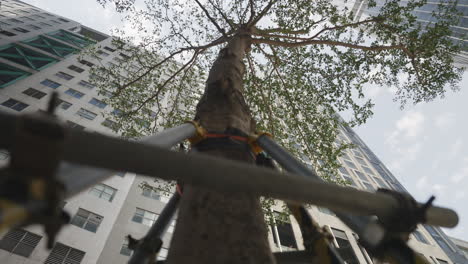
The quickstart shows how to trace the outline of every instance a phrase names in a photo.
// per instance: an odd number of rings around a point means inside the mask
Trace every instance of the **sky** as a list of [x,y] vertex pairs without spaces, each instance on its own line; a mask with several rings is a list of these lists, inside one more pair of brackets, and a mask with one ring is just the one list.
[[[460,91],[447,93],[445,99],[437,99],[431,102],[415,105],[407,105],[404,110],[400,110],[399,104],[392,101],[393,95],[391,89],[373,86],[366,91],[367,95],[373,98],[375,105],[373,117],[365,124],[355,128],[356,132],[371,149],[400,181],[407,190],[420,202],[426,201],[431,195],[437,196],[434,204],[455,209],[460,216],[460,223],[455,229],[444,229],[449,235],[468,241],[468,207],[465,203],[468,199],[468,124],[466,116],[468,112],[468,72],[465,72]],[[59,0],[22,0],[27,3],[74,20],[84,25],[111,35],[112,28],[122,28],[130,30],[129,26],[120,21],[121,17],[109,6],[105,9],[94,0],[67,1]]]

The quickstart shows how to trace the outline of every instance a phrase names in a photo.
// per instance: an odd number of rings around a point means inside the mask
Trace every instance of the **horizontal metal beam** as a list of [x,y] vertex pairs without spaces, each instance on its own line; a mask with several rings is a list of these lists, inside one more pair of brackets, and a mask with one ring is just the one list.
[[[72,164],[68,162],[62,162],[62,163],[57,173],[57,178],[63,182],[66,188],[67,196],[72,196],[91,186],[95,185],[96,183],[100,182],[117,173],[116,171],[82,165]],[[179,126],[162,131],[155,135],[148,136],[138,141],[150,145],[159,146],[163,148],[169,148],[195,135],[196,129],[190,122]],[[111,157],[101,157],[104,158],[112,159],[112,155]],[[98,144],[100,143],[96,142],[94,143]]]
[[[336,210],[361,215],[384,215],[398,207],[397,202],[391,196],[380,193],[372,193],[355,189],[317,181],[303,176],[286,173],[282,174],[272,170],[229,160],[220,159],[202,154],[192,155],[169,151],[160,147],[84,131],[75,130],[66,128],[66,136],[63,143],[64,145],[63,160],[83,165],[117,171],[129,171],[145,175],[149,175],[167,180],[179,180],[185,183],[221,191],[234,192],[240,191],[279,199],[314,204]],[[427,224],[452,227],[458,223],[458,217],[456,213],[448,208],[432,207],[428,209]],[[3,127],[0,133],[14,135],[15,127]],[[0,123],[1,121],[6,114],[0,113]],[[93,178],[87,174],[80,176]],[[1,143],[5,143],[4,139]]]

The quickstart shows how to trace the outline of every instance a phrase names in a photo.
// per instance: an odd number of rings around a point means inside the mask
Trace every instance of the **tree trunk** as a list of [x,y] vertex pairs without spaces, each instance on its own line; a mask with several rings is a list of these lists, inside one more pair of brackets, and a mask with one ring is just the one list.
[[[222,193],[185,185],[181,203],[175,232],[171,244],[167,260],[170,263],[275,263],[268,243],[267,231],[258,197],[241,193]],[[197,112],[195,118],[208,131],[222,132],[229,128],[235,128],[249,135],[255,131],[255,124],[243,96],[243,77],[245,70],[243,59],[251,44],[249,35],[239,34],[230,40],[226,47],[221,50],[209,73],[204,94],[197,106]],[[246,151],[218,147],[203,151],[204,154],[213,155],[223,158],[253,163],[252,155]]]

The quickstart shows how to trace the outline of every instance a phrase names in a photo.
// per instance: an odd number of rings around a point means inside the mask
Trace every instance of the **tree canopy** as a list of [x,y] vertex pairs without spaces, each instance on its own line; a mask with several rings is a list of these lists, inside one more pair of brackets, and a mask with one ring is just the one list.
[[[110,118],[116,122],[114,128],[128,137],[136,137],[192,119],[198,102],[204,91],[203,84],[219,52],[235,35],[248,35],[252,42],[244,60],[246,71],[244,78],[243,95],[251,110],[259,131],[267,131],[288,148],[325,175],[332,176],[340,165],[336,159],[347,145],[334,145],[340,125],[356,125],[364,123],[372,114],[373,103],[366,95],[366,85],[390,86],[396,89],[395,100],[402,104],[426,102],[443,96],[447,90],[456,90],[463,69],[453,66],[453,54],[460,52],[460,46],[449,38],[451,25],[457,23],[456,1],[441,1],[439,9],[433,12],[436,22],[424,23],[418,20],[413,11],[425,4],[425,0],[396,1],[388,0],[379,8],[379,14],[359,17],[353,12],[351,1],[307,0],[235,0],[231,1],[213,0],[149,0],[142,4],[133,0],[97,0],[104,5],[114,4],[118,11],[126,14],[125,23],[132,26],[132,33],[116,30],[114,43],[121,55],[119,60],[96,67],[92,79],[108,97],[107,102],[116,109]],[[345,122],[336,116],[336,112],[351,111],[352,119]],[[371,0],[367,4],[372,7],[378,4]]]

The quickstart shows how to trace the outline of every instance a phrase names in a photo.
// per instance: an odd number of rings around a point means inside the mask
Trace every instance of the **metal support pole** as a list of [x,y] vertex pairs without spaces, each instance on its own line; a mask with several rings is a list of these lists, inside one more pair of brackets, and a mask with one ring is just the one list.
[[[335,210],[335,215],[358,234],[361,240],[366,244],[370,246],[375,246],[380,243],[384,237],[386,231],[370,216],[345,214],[342,210],[337,211]],[[257,140],[257,144],[261,147],[275,160],[284,168],[288,171],[300,175],[305,176],[318,182],[324,182],[316,173],[309,169],[302,163],[296,159],[280,146],[266,135],[261,135]],[[451,225],[458,223],[458,218],[455,213],[446,211],[447,215],[439,215],[436,217],[445,222],[443,218],[450,219]],[[387,210],[387,212],[381,211],[372,215],[386,215],[397,208],[398,203],[395,199],[391,205],[382,207],[382,209]],[[436,213],[430,208],[426,214],[427,223],[435,225],[442,224],[434,218]],[[400,262],[397,263],[411,263],[398,252],[399,251],[392,248],[388,252]],[[340,192],[334,192],[333,195],[342,197],[340,198],[345,199],[354,200],[354,196],[350,196],[350,193]],[[318,191],[318,189],[310,189],[314,192]],[[365,205],[365,201],[358,201],[364,203]],[[369,201],[368,205],[373,202]],[[336,208],[331,207],[331,209],[336,209]]]
[[[71,164],[63,161],[57,173],[57,178],[61,180],[65,185],[67,192],[67,196],[72,196],[89,187],[117,173],[116,171],[86,166],[84,165]],[[179,126],[162,131],[155,135],[148,136],[138,141],[144,143],[168,149],[178,143],[195,135],[196,130],[192,123],[186,123]]]
[[[66,129],[66,136],[63,143],[64,149],[62,160],[117,171],[129,171],[145,175],[149,175],[167,180],[179,180],[185,183],[221,191],[244,192],[280,199],[314,204],[340,211],[363,215],[384,215],[399,205],[394,198],[386,194],[378,193],[372,193],[322,182],[302,176],[276,172],[270,169],[262,168],[234,161],[220,159],[202,154],[192,155],[169,151],[159,147],[89,132]],[[454,227],[458,222],[458,215],[453,211],[445,208],[435,207],[430,207],[427,213],[427,223],[447,227]],[[100,182],[104,178],[95,178],[94,183]],[[5,127],[0,134],[12,129]],[[5,114],[0,112],[0,123]],[[93,177],[89,175],[80,177]]]
[[150,263],[150,258],[154,256],[155,251],[159,250],[162,243],[162,239],[167,229],[177,210],[178,205],[181,195],[176,191],[167,204],[164,208],[159,216],[156,221],[139,244],[135,250],[128,263],[131,264],[146,264]]

